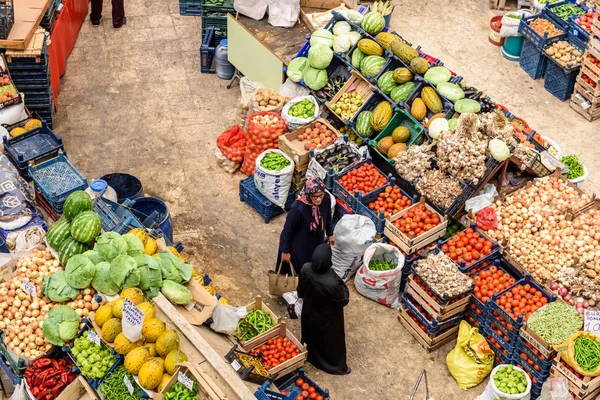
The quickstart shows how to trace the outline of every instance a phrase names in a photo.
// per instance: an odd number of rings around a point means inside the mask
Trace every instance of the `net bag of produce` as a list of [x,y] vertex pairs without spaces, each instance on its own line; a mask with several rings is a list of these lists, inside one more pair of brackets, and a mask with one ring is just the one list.
[[284,208],[290,190],[294,169],[294,162],[284,152],[276,150],[267,150],[260,155],[256,160],[256,166],[254,174],[254,179],[255,185],[259,192],[263,194],[268,200],[282,208]]
[[230,174],[233,174],[240,168],[241,164],[233,161],[224,156],[221,151],[217,148],[215,151],[215,155],[217,163],[217,165],[223,169]]
[[253,98],[256,91],[261,85],[252,81],[246,77],[242,77],[240,80],[240,99],[239,120],[238,124],[243,127],[247,129],[247,120],[248,114],[253,107]]
[[[515,400],[530,400],[530,392],[532,383],[530,378],[521,368],[508,364],[499,364],[492,370],[491,377],[484,391],[476,400],[494,400],[498,399]],[[506,393],[511,391],[517,392],[517,394]]]
[[376,233],[376,229],[374,223],[368,218],[362,215],[350,214],[342,217],[335,227],[334,234],[336,241],[335,246],[332,247],[332,268],[340,278],[346,281],[353,277],[357,270],[362,264],[365,251],[373,243]]
[[242,162],[248,137],[248,136],[239,125],[236,125],[219,135],[216,142],[218,148],[224,156],[238,164]]
[[277,93],[275,90],[266,88],[258,88],[253,95],[252,103],[254,112],[269,111],[276,112],[280,112],[284,104],[285,98]]
[[[364,296],[379,303],[395,309],[399,308],[400,304],[399,295],[399,289],[402,273],[402,269],[405,260],[398,248],[387,244],[379,243],[374,243],[367,248],[364,254],[363,264],[356,273],[354,281],[357,291]],[[374,270],[375,265],[381,266],[380,262],[390,262],[396,265],[389,270]]]
[[[295,130],[309,124],[315,120],[320,116],[320,111],[319,104],[313,96],[299,96],[301,97],[296,97],[288,102],[282,109],[281,114],[288,126],[289,130]],[[291,113],[300,113],[305,110],[309,115],[312,111],[312,116],[305,118],[298,116],[291,115]],[[313,106],[308,106],[306,101],[310,102]],[[292,107],[296,106],[296,108]]]
[[479,332],[477,328],[471,326],[463,320],[460,323],[456,346],[447,354],[446,361],[448,369],[456,381],[459,387],[466,390],[477,385],[484,380],[491,370],[494,362],[494,353],[483,336]]
[[244,161],[242,165],[241,171],[245,174],[249,176],[253,174],[255,169],[256,159],[258,155],[268,149],[274,149],[278,148],[278,140],[279,136],[286,132],[287,126],[280,114],[273,112],[260,112],[249,116],[247,128],[248,138],[246,149],[244,153]]
[[578,331],[563,343],[553,346],[563,360],[578,373],[584,376],[595,377],[600,375],[600,337],[593,333],[584,331]]

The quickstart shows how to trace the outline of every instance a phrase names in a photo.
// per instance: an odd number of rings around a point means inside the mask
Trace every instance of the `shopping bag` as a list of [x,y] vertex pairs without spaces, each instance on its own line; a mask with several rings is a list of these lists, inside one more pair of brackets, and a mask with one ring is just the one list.
[[494,360],[494,353],[483,336],[479,332],[477,328],[470,326],[466,321],[461,321],[456,345],[447,356],[446,361],[448,369],[456,381],[459,387],[466,390],[477,385],[482,382],[492,369]]
[[332,247],[332,269],[345,281],[351,279],[362,264],[365,251],[374,241],[376,234],[376,228],[372,220],[362,215],[351,214],[349,215],[344,215],[335,226],[334,233],[336,240],[335,246]]
[[[381,243],[373,243],[365,251],[362,265],[356,273],[354,281],[357,291],[362,295],[381,304],[385,305],[392,308],[398,309],[400,305],[399,290],[405,258],[397,247]],[[396,268],[385,271],[373,271],[368,268],[371,259],[380,259],[397,260]]]
[[298,283],[298,277],[295,272],[294,268],[291,262],[289,262],[291,273],[291,275],[285,274],[281,274],[281,269],[282,263],[279,264],[278,268],[274,271],[268,271],[269,285],[269,294],[276,296],[281,296],[287,292],[295,291]]
[[[258,156],[256,163],[254,174],[254,179],[255,185],[258,191],[274,204],[284,209],[291,187],[295,165],[292,159],[280,150],[273,149],[267,150]],[[269,153],[279,153],[291,162],[288,166],[278,171],[274,170],[269,170],[261,166],[261,160]]]
[[[496,385],[493,379],[490,379],[484,391],[476,400],[495,400],[499,399],[506,400],[530,400],[531,396],[530,395],[531,387],[532,383],[530,378],[526,372],[523,369],[513,366],[513,368],[522,372],[523,372],[527,381],[527,386],[524,392],[519,394],[508,394],[499,390]],[[508,364],[500,364],[493,369],[491,373],[492,378],[501,367],[506,367]]]

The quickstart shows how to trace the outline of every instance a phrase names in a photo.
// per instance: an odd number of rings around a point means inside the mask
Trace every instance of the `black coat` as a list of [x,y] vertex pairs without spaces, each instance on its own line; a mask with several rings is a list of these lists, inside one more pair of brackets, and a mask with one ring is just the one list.
[[349,370],[346,361],[346,351],[343,307],[349,303],[349,291],[346,285],[338,275],[332,270],[331,249],[328,244],[322,244],[315,250],[311,263],[307,263],[301,270],[297,292],[299,297],[303,299],[303,305],[301,319],[302,342],[308,346],[308,361],[316,367],[330,374],[346,374]]

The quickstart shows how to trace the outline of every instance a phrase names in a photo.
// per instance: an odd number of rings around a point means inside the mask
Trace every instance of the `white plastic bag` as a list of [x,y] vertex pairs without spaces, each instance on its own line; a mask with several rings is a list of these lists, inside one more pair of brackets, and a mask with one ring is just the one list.
[[525,371],[519,367],[513,366],[514,369],[524,372],[527,382],[527,387],[525,392],[521,394],[516,395],[512,395],[504,393],[498,390],[492,378],[495,375],[499,368],[506,366],[508,364],[500,364],[495,367],[490,374],[490,378],[484,392],[475,400],[494,400],[498,399],[509,400],[530,400],[530,392],[532,383],[531,380]]
[[297,22],[300,12],[300,0],[267,0],[268,4],[268,15],[269,13],[268,21],[271,25],[277,27],[292,28]]
[[[294,164],[293,160],[280,150],[274,149],[269,149],[260,154],[257,158],[255,167],[254,178],[255,185],[259,192],[263,194],[268,200],[282,208],[284,208],[290,189],[292,181],[294,169]],[[273,152],[281,154],[290,161],[290,165],[279,171],[266,170],[259,164],[267,153],[273,153]]]
[[27,400],[28,398],[27,394],[26,393],[25,386],[22,382],[14,386],[14,390],[10,398],[10,400]]
[[246,16],[256,20],[260,20],[264,17],[268,7],[268,3],[267,0],[234,0],[234,9],[238,12]]
[[246,131],[247,125],[248,114],[253,105],[252,101],[255,91],[262,86],[261,85],[252,81],[246,77],[242,77],[240,80],[240,108],[238,125],[242,126]]
[[486,184],[481,194],[470,199],[465,202],[465,210],[468,212],[473,211],[471,212],[476,213],[480,210],[487,207],[493,203],[494,197],[498,194],[495,185],[490,184]]
[[229,334],[233,334],[237,329],[239,321],[247,315],[246,307],[233,307],[229,305],[218,303],[212,314],[212,318],[213,322],[210,326],[215,332]]
[[[387,244],[379,243],[374,243],[367,248],[364,255],[363,265],[357,271],[354,282],[357,291],[366,297],[389,307],[397,309],[400,305],[399,290],[402,274],[402,270],[405,259],[398,248]],[[398,260],[396,268],[386,271],[371,271],[368,266],[371,259],[379,259],[385,256],[388,259],[394,259]]]
[[570,393],[568,383],[565,378],[548,378],[544,383],[542,387],[541,394],[538,400],[572,400],[573,398]]
[[511,11],[505,14],[500,22],[502,23],[500,33],[500,37],[521,36],[518,31],[520,19],[511,18],[506,15],[521,15],[521,19],[531,15],[531,12],[527,10],[519,10],[517,11]]
[[376,228],[372,220],[362,215],[350,214],[342,217],[335,227],[334,232],[336,242],[332,249],[332,268],[344,281],[348,281],[356,272],[363,262],[364,253],[373,242],[376,234]]
[[24,96],[25,95],[21,94],[23,101],[17,104],[11,105],[0,110],[0,124],[4,124],[11,125],[21,121],[29,117],[25,109],[25,103]]
[[234,174],[240,167],[242,163],[237,163],[229,159],[223,155],[221,151],[217,148],[215,151],[215,155],[217,160],[217,165],[218,165],[230,174]]
[[279,94],[287,98],[293,98],[299,96],[306,96],[310,94],[310,90],[303,86],[287,78],[285,82],[281,85],[278,91]]
[[[309,124],[320,116],[320,110],[318,101],[312,96],[300,96],[294,98],[287,103],[282,109],[281,114],[287,125],[289,130],[292,131]],[[307,99],[312,102],[315,106],[314,114],[312,117],[304,119],[295,117],[288,114],[291,107],[295,104],[304,100]]]

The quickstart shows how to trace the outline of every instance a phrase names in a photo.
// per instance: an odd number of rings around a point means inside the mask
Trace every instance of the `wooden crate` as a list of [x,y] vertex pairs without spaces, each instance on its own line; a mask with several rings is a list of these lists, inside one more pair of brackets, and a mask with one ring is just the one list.
[[301,165],[299,169],[297,166],[294,170],[292,177],[292,185],[299,185],[304,182],[306,181],[306,173],[308,169],[308,164],[304,164],[302,167]]
[[[364,103],[366,103],[374,93],[373,90],[375,86],[372,85],[356,71],[352,69],[351,76],[331,100],[326,102],[325,104],[329,111],[339,119],[343,121],[341,117],[336,114],[331,107],[334,104],[338,101],[343,94],[348,92],[352,88],[352,92],[356,92],[362,96]],[[357,111],[351,115],[349,119],[351,119],[360,111],[361,107],[358,107]]]
[[466,296],[458,301],[444,305],[441,305],[415,282],[411,274],[408,279],[405,291],[411,295],[415,300],[420,305],[437,321],[443,321],[456,316],[464,312],[468,307],[470,300],[470,296]]
[[[431,206],[425,202],[425,198],[421,197],[420,201],[392,216],[387,219],[386,218],[384,232],[385,236],[396,244],[406,254],[411,254],[440,238],[445,234],[448,222],[446,216],[443,216],[435,211]],[[393,225],[393,222],[399,219],[420,204],[424,204],[427,209],[437,215],[441,221],[439,225],[425,232],[414,238],[410,238]]]
[[338,136],[342,136],[337,129],[336,129],[323,118],[318,118],[317,120],[288,134],[279,136],[278,142],[280,151],[281,150],[293,160],[297,167],[300,166],[308,165],[310,150],[306,150],[304,146],[305,142],[302,142],[297,139],[300,134],[304,133],[305,129],[308,127],[312,128],[314,124],[318,122],[325,125],[330,130]]
[[30,42],[26,48],[22,50],[7,50],[5,54],[7,61],[12,63],[14,58],[33,58],[37,63],[41,63],[41,58],[45,37],[46,31],[42,28],[38,28],[35,32]]
[[567,366],[566,361],[561,358],[561,354],[559,352],[556,357],[553,361],[553,367],[568,379],[570,387],[573,387],[573,392],[576,393],[578,389],[582,393],[588,394],[600,389],[600,376],[596,377],[585,377],[581,378],[577,376],[577,374],[571,371]]
[[520,329],[519,334],[526,342],[530,344],[544,356],[547,360],[551,360],[556,354],[556,351],[551,344],[548,343],[531,329],[527,327],[527,323],[526,321],[522,328]]
[[0,48],[9,49],[25,50],[31,41],[41,22],[52,0],[14,0],[14,23],[7,39],[0,41]]
[[586,119],[591,122],[600,119],[600,112],[593,112],[588,109],[584,109],[580,104],[578,101],[573,100],[573,96],[572,99],[570,103],[570,108],[582,116]]
[[[259,294],[255,299],[255,301],[245,306],[246,311],[249,313],[255,310],[262,310],[269,314],[276,325],[272,328],[262,333],[267,333],[271,331],[278,331],[281,320],[262,300],[262,298]],[[253,340],[263,334],[258,334],[255,338],[253,338],[248,341],[244,341],[233,338],[233,340],[238,342],[243,349],[245,344]]]
[[[597,67],[587,56],[591,56],[599,60],[600,60],[600,54],[596,53],[595,49],[594,49],[590,47],[584,56],[582,64],[588,69],[591,70],[595,75],[600,77],[600,68]],[[594,76],[590,76],[591,79]]]
[[583,391],[579,388],[566,376],[562,373],[553,365],[550,370],[550,378],[562,378],[566,380],[569,387],[570,393],[574,396],[575,400],[595,400],[600,393],[600,386],[596,389],[592,390],[587,390]]
[[178,368],[163,389],[152,397],[156,400],[162,400],[167,392],[178,382],[180,373],[196,382],[198,390],[198,398],[210,400],[225,400],[227,397],[208,375],[197,370],[191,362],[183,362],[185,363],[177,364]]
[[432,338],[428,333],[423,331],[410,317],[402,307],[399,310],[398,318],[403,327],[408,330],[415,339],[428,353],[436,350],[448,343],[452,342],[456,337],[460,325],[458,325]]
[[297,369],[303,365],[307,357],[307,351],[305,346],[288,330],[285,322],[281,322],[276,330],[272,329],[246,342],[243,348],[246,352],[248,352],[266,343],[270,339],[280,336],[287,338],[300,349],[300,354],[267,371],[272,375],[273,379],[283,376]]

